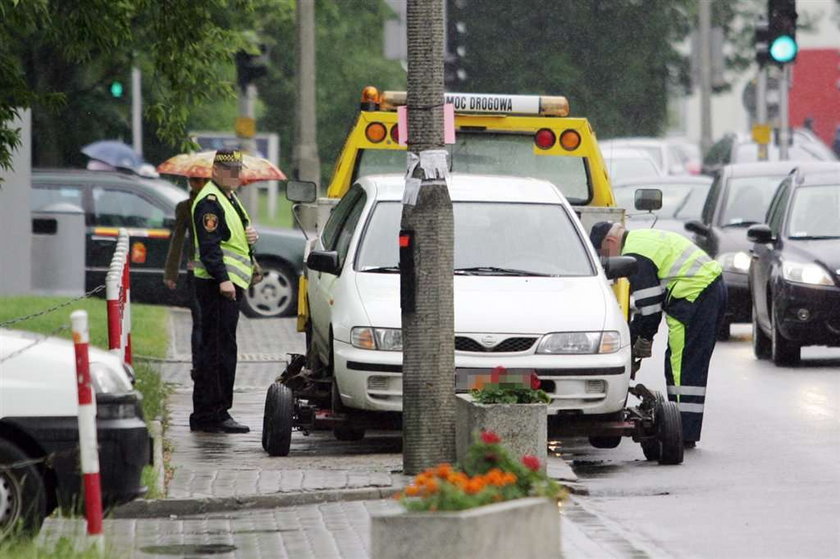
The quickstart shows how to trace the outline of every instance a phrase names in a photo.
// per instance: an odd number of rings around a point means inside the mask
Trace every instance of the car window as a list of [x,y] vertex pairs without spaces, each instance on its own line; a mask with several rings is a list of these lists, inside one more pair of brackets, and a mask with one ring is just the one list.
[[59,186],[49,187],[33,186],[30,190],[30,210],[37,211],[58,204],[70,204],[81,209],[83,208],[82,195],[82,191],[81,187],[73,186]]
[[791,203],[789,224],[787,233],[789,238],[840,238],[840,184],[802,187],[795,190]]
[[771,200],[784,176],[774,176],[732,177],[728,182],[726,194],[718,222],[720,226],[745,225],[756,223],[763,223]]
[[784,216],[784,211],[789,193],[791,179],[789,178],[783,181],[773,199],[767,213],[767,223],[774,235],[778,235],[781,228],[781,223]]
[[606,158],[605,162],[609,175],[614,181],[659,175],[660,171],[652,160],[640,158]]
[[164,227],[165,211],[138,195],[130,192],[99,187],[94,187],[93,192],[94,214],[94,224],[99,226],[120,227],[159,228]]
[[361,195],[356,197],[354,204],[348,214],[339,232],[334,250],[338,252],[339,265],[342,267],[348,252],[349,245],[354,233],[367,198],[364,191],[360,191]]
[[325,225],[321,238],[323,246],[327,250],[335,250],[336,245],[340,231],[349,214],[363,193],[362,188],[355,184],[333,209],[331,214]]
[[[589,276],[595,273],[583,240],[579,235],[569,214],[563,206],[555,204],[528,204],[489,202],[453,202],[453,211],[455,242],[454,269],[499,268],[526,271],[535,275],[570,276]],[[372,211],[362,239],[355,267],[357,271],[398,267],[399,259],[397,239],[401,220],[402,205],[398,202],[378,202]]]
[[716,173],[712,184],[706,197],[702,212],[702,219],[703,223],[708,224],[712,222],[723,181],[720,173]]
[[[459,132],[454,145],[447,146],[453,172],[511,175],[544,179],[557,184],[570,203],[587,203],[591,198],[588,170],[584,158],[573,156],[548,156],[535,153],[533,136],[529,134],[496,134],[488,133],[474,134]],[[402,150],[360,150],[356,177],[372,174],[389,173],[404,173],[406,168],[406,154]]]

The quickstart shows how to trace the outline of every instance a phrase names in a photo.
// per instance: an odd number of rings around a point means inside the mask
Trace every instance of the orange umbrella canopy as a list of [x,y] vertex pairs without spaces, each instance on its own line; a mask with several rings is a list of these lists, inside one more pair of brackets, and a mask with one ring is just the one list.
[[[216,152],[212,151],[179,154],[158,165],[157,169],[158,173],[192,177],[211,178],[214,157]],[[265,180],[283,180],[287,178],[281,170],[266,159],[243,154],[243,166],[240,172],[240,181],[242,185]]]

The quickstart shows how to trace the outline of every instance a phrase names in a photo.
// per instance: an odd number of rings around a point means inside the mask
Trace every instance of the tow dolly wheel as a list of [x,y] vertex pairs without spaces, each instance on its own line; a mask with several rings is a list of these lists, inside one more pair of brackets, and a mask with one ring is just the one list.
[[684,451],[680,413],[676,403],[668,401],[660,401],[657,405],[655,417],[657,432],[657,437],[661,450],[661,454],[658,459],[660,464],[667,465],[673,465],[682,463]]
[[269,387],[266,398],[263,422],[263,433],[262,442],[264,450],[271,456],[285,456],[289,455],[293,424],[294,412],[294,397],[291,389],[279,382],[275,382]]
[[[661,444],[658,435],[652,438],[644,439],[640,443],[645,458],[649,461],[660,460],[662,452]],[[660,392],[656,391],[651,391],[655,398],[656,405],[657,409],[661,403],[665,402],[664,398]]]

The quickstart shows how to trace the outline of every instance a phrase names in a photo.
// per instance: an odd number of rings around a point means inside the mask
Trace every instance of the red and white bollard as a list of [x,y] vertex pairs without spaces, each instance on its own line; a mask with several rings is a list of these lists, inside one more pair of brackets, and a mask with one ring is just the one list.
[[129,237],[125,229],[121,229],[117,243],[105,281],[106,289],[109,349],[117,353],[123,362],[131,364],[133,360],[131,346],[130,280],[129,255]]
[[96,423],[96,407],[91,384],[88,353],[89,340],[88,317],[86,311],[78,310],[71,313],[71,320],[76,362],[78,402],[78,421],[80,445],[81,466],[83,477],[84,496],[87,524],[87,533],[101,552],[105,548],[102,533],[102,503]]

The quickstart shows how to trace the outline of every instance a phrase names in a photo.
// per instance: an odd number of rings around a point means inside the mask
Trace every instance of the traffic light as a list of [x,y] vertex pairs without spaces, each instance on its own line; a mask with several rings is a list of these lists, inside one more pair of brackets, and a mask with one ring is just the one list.
[[769,45],[768,41],[769,35],[769,26],[766,18],[760,15],[757,20],[754,35],[755,58],[757,63],[761,67],[765,66],[770,61],[769,54]]
[[467,75],[465,67],[465,60],[467,53],[466,41],[467,35],[467,28],[464,18],[464,11],[467,4],[467,0],[455,0],[448,6],[446,28],[446,51],[444,61],[444,81],[446,90],[456,89],[467,80]]
[[798,48],[796,41],[796,22],[798,15],[796,11],[796,0],[768,0],[768,45],[769,61],[782,65],[793,62],[797,56]]
[[250,53],[243,50],[238,51],[235,55],[235,61],[237,73],[237,82],[241,89],[246,89],[248,85],[257,79],[266,75],[268,58],[267,49],[266,45],[262,44],[259,47],[259,54]]
[[121,81],[116,80],[111,83],[109,87],[109,91],[112,97],[117,98],[122,98],[124,91],[124,87]]

